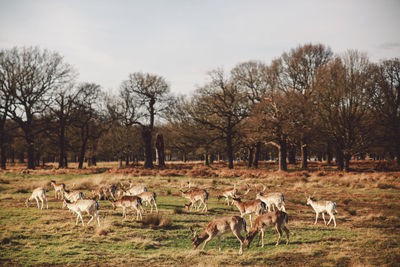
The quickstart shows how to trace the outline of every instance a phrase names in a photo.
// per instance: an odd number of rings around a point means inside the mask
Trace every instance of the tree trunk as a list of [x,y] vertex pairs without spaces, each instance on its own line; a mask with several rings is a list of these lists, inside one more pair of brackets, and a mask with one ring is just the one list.
[[[128,167],[129,165],[129,160],[130,162],[129,157],[129,155],[126,155],[125,158],[125,166]],[[122,166],[122,156],[121,158],[121,168]]]
[[261,150],[261,142],[257,142],[256,147],[254,159],[253,166],[256,170],[258,167],[258,166]]
[[253,164],[254,147],[255,146],[250,146],[248,149],[248,168],[251,168]]
[[278,151],[279,149],[279,170],[282,171],[287,171],[287,164],[286,160],[287,156],[286,139],[286,137],[282,136],[279,145],[280,145]]
[[152,143],[152,129],[144,126],[143,128],[142,126],[142,136],[144,144],[145,151],[145,160],[144,167],[147,169],[153,169],[153,162]]
[[339,170],[342,171],[343,171],[344,167],[344,156],[342,151],[340,147],[337,147],[336,156],[336,163],[337,165]]
[[228,166],[229,169],[233,169],[233,152],[232,141],[232,137],[231,133],[228,133],[227,136],[227,140],[226,138],[227,144],[227,153],[229,165]]
[[1,160],[1,169],[5,170],[6,168],[6,159],[7,161],[6,154],[6,148],[3,142],[2,141],[1,150],[1,156],[0,154]]
[[289,148],[288,163],[291,164],[296,164],[296,146],[294,145],[290,145]]
[[350,162],[351,156],[350,154],[346,154],[344,155],[345,163],[345,172],[349,172],[350,170]]
[[207,152],[205,153],[204,154],[205,166],[209,166],[209,156]]
[[157,162],[159,167],[165,167],[165,157],[164,142],[163,135],[161,134],[157,134],[156,138],[156,142],[157,158]]
[[33,141],[29,140],[28,143],[28,169],[35,169],[35,150]]
[[82,142],[80,152],[78,159],[79,165],[78,163],[78,168],[81,169],[83,168],[83,164],[85,156],[87,145],[88,138],[89,132],[88,134],[89,127],[90,126],[86,125],[82,128],[81,129],[81,140]]
[[308,146],[303,140],[301,143],[301,169],[306,170],[308,168],[308,164],[307,160],[308,156]]
[[332,149],[332,145],[329,141],[327,144],[327,164],[329,164],[330,165],[333,159]]
[[60,146],[59,161],[59,168],[64,168],[64,164],[65,150],[65,127],[61,122],[60,129],[59,146]]

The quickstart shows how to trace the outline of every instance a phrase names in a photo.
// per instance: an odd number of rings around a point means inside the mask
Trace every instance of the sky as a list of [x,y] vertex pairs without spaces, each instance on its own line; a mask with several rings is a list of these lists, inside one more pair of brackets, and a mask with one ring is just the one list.
[[35,46],[57,52],[64,57],[64,61],[72,65],[79,73],[78,81],[98,83],[106,91],[117,92],[122,82],[127,79],[130,73],[143,72],[159,75],[166,79],[173,93],[189,95],[208,81],[207,73],[217,68],[223,68],[227,73],[237,64],[251,60],[259,60],[268,64],[274,59],[293,48],[308,43],[320,43],[330,47],[336,53],[342,53],[349,49],[356,49],[367,54],[372,62],[400,56],[400,0],[339,0],[333,1],[311,0],[282,0],[278,1],[232,0],[113,0],[0,0],[0,49],[9,49],[16,46]]

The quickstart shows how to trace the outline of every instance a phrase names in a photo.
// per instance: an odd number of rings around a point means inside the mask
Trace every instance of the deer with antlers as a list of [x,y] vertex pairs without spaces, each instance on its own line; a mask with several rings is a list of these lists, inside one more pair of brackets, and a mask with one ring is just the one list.
[[33,200],[36,200],[37,206],[38,209],[39,207],[39,199],[41,202],[41,209],[43,209],[44,200],[46,203],[46,207],[48,210],[48,202],[46,196],[46,189],[40,187],[35,189],[34,189],[31,196],[27,199],[25,203],[28,208],[29,206],[29,202]]
[[62,199],[64,198],[64,192],[66,187],[64,183],[56,183],[56,181],[55,180],[51,180],[51,184],[54,188],[55,192],[55,198],[58,199],[59,199],[59,194]]
[[204,242],[202,249],[204,249],[208,242],[212,240],[216,235],[218,239],[218,243],[219,251],[221,251],[221,237],[222,235],[231,231],[238,240],[239,240],[240,244],[239,255],[243,254],[243,243],[244,239],[241,235],[241,231],[244,230],[246,231],[246,223],[244,219],[238,216],[234,216],[230,217],[224,217],[212,220],[207,226],[203,232],[199,236],[195,230],[191,227],[189,228],[193,235],[192,241],[193,249],[197,249],[200,244]]
[[249,214],[251,228],[252,226],[252,216],[253,212],[256,216],[258,216],[264,212],[265,208],[266,208],[265,203],[260,200],[250,200],[243,202],[242,202],[240,198],[233,198],[234,202],[234,204],[239,210],[242,218],[247,214]]
[[267,226],[275,226],[276,229],[279,235],[276,245],[277,246],[279,245],[282,235],[282,229],[285,231],[287,240],[286,244],[290,243],[289,242],[289,231],[286,226],[288,222],[288,217],[286,213],[282,211],[275,211],[275,212],[263,214],[256,218],[254,225],[249,232],[246,237],[244,243],[246,248],[249,248],[250,244],[258,232],[261,232],[262,247],[264,247],[264,234]]
[[[185,204],[186,208],[190,211],[192,207],[197,209],[196,210],[197,212],[199,210],[202,204],[203,204],[204,207],[203,207],[202,211],[206,212],[208,211],[207,202],[209,194],[208,193],[205,189],[194,189],[186,192],[182,191],[181,190],[182,196],[182,197],[186,198],[189,200],[189,204]],[[195,206],[196,203],[199,203],[197,207],[197,208]]]
[[268,212],[275,211],[275,205],[278,210],[280,210],[286,212],[285,207],[285,202],[284,195],[281,193],[275,192],[269,193],[265,193],[266,188],[265,185],[261,185],[263,186],[263,190],[262,191],[257,193],[256,198],[264,202],[266,205]]
[[[314,224],[316,224],[318,219],[319,213],[322,213],[322,217],[324,221],[325,225],[329,225],[329,224],[333,218],[334,226],[335,228],[336,226],[336,222],[335,218],[334,213],[337,213],[336,207],[336,203],[331,201],[327,201],[321,200],[316,202],[314,196],[315,192],[312,196],[308,196],[307,201],[307,205],[310,205],[314,210],[316,214],[316,218]],[[331,216],[327,224],[325,218],[324,214],[325,212],[329,214]]]
[[[218,200],[218,202],[221,198],[225,197],[225,202],[228,206],[232,205],[233,207],[234,203],[233,198],[237,198],[238,192],[237,186],[236,183],[235,183],[233,188],[229,188],[224,190],[221,194],[217,196]],[[243,194],[246,195],[249,193],[250,189],[249,185],[247,184],[246,183],[247,187],[247,191]],[[230,202],[230,197],[232,200],[232,202]]]

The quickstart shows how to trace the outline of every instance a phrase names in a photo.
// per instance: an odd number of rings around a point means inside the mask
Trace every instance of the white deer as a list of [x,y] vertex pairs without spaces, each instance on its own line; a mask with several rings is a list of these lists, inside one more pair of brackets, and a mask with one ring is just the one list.
[[26,206],[29,207],[29,202],[35,199],[37,203],[37,208],[39,208],[39,199],[41,202],[41,209],[43,209],[44,200],[46,203],[46,207],[48,210],[48,202],[46,196],[46,189],[40,187],[35,189],[34,189],[31,196],[26,200]]
[[63,203],[63,208],[66,207],[71,211],[75,212],[77,215],[76,223],[77,225],[80,217],[82,224],[84,227],[84,222],[82,216],[82,212],[87,212],[91,217],[87,224],[88,224],[92,221],[94,217],[96,217],[98,224],[99,227],[100,225],[100,221],[98,213],[99,207],[99,206],[98,202],[94,200],[84,199],[80,199],[73,203],[65,199]]
[[280,210],[286,212],[285,207],[285,201],[284,196],[282,193],[276,192],[268,193],[264,193],[266,189],[266,188],[263,184],[263,191],[259,192],[256,196],[256,199],[258,199],[262,201],[266,204],[267,210],[268,212],[275,211],[275,205],[278,210]]
[[[324,221],[325,225],[329,225],[329,224],[333,218],[334,226],[335,228],[336,226],[336,222],[334,214],[335,212],[337,213],[336,207],[336,203],[331,201],[325,201],[323,200],[319,201],[315,201],[313,196],[309,196],[307,199],[307,205],[311,205],[314,210],[316,213],[315,225],[317,222],[319,213],[322,213],[322,217]],[[326,212],[330,215],[330,219],[327,224],[326,222],[324,214]]]
[[143,212],[143,204],[148,205],[150,205],[151,209],[150,213],[152,213],[153,207],[154,206],[157,213],[158,213],[158,209],[156,201],[157,196],[156,193],[152,192],[143,192],[137,195],[140,199],[141,197],[142,205],[140,206]]

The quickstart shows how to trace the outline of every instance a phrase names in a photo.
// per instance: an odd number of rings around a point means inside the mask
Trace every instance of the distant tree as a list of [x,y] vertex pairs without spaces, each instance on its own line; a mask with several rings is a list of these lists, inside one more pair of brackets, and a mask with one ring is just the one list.
[[318,70],[316,84],[317,92],[318,110],[317,114],[319,115],[327,134],[329,134],[336,144],[337,154],[336,158],[338,162],[339,169],[349,171],[349,163],[352,156],[366,150],[371,142],[370,135],[372,127],[371,110],[372,101],[374,93],[374,85],[372,79],[371,66],[366,56],[356,51],[349,51],[341,57],[322,67]]
[[12,96],[13,101],[8,114],[19,126],[22,130],[28,147],[28,169],[35,169],[35,161],[34,157],[35,151],[35,136],[46,129],[47,123],[42,120],[36,119],[42,115],[51,103],[51,92],[55,89],[71,81],[73,71],[71,66],[63,62],[63,58],[57,53],[30,47],[16,48],[8,50],[3,50],[3,60],[8,66],[2,70],[8,85],[7,89]]
[[240,122],[248,116],[250,104],[247,94],[231,80],[226,78],[222,70],[217,70],[210,72],[211,81],[209,83],[197,90],[192,102],[192,107],[190,114],[195,120],[210,129],[218,131],[220,135],[226,142],[226,151],[228,159],[229,168],[233,168],[233,149],[234,147],[233,140],[238,133],[238,129]]
[[386,145],[388,151],[392,151],[396,156],[398,165],[400,165],[400,58],[394,58],[392,59],[383,61],[378,65],[375,73],[376,89],[376,94],[373,99],[374,100],[373,107],[377,117],[377,121],[383,128],[382,135],[381,137]]
[[328,48],[321,44],[307,44],[293,49],[288,53],[284,53],[281,57],[281,66],[282,70],[280,78],[281,89],[287,94],[287,96],[292,98],[292,106],[297,109],[296,116],[292,117],[292,121],[293,131],[300,143],[301,157],[301,168],[307,170],[308,148],[312,138],[316,124],[316,112],[314,88],[315,80],[315,74],[318,68],[328,63],[332,58],[333,54],[330,48]]
[[82,83],[77,90],[80,92],[74,102],[74,107],[71,115],[72,117],[73,132],[75,137],[75,146],[78,146],[78,168],[83,168],[83,164],[88,146],[89,140],[97,140],[106,130],[108,126],[104,121],[105,104],[103,94],[99,85],[92,83]]
[[145,153],[145,168],[153,168],[153,151],[152,140],[155,121],[158,116],[162,116],[171,101],[171,97],[169,93],[169,86],[163,77],[146,73],[134,73],[129,75],[128,79],[122,83],[120,90],[120,95],[125,105],[122,110],[124,117],[130,125],[136,124],[141,126]]

